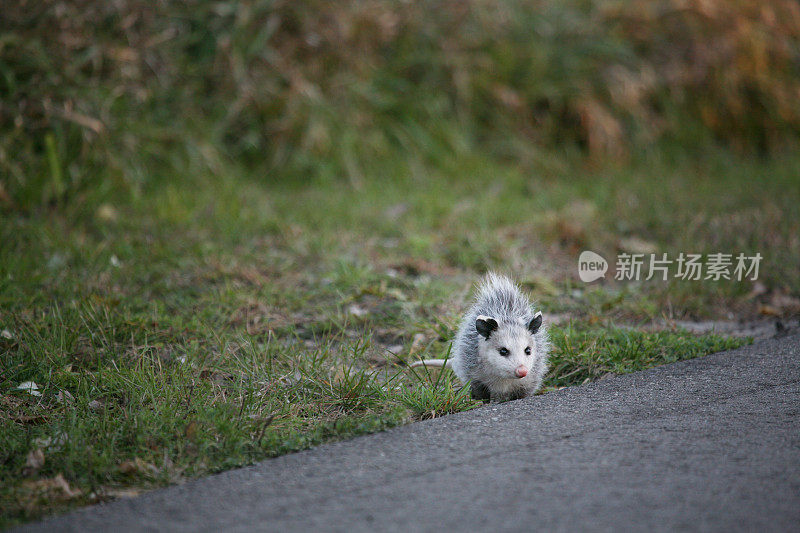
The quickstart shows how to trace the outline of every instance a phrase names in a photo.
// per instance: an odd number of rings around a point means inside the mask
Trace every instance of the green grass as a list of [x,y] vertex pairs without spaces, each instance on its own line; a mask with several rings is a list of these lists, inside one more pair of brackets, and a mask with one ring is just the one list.
[[[686,160],[665,160],[665,151],[628,166],[583,167],[578,160],[565,159],[562,167],[527,169],[479,153],[415,167],[400,159],[383,160],[384,170],[397,176],[389,181],[365,181],[358,189],[324,180],[307,185],[261,183],[232,166],[227,180],[199,176],[194,184],[168,184],[137,200],[97,204],[75,201],[12,216],[0,229],[0,326],[11,338],[0,337],[0,451],[2,520],[9,524],[327,442],[477,406],[448,372],[425,374],[406,371],[406,361],[445,355],[474,280],[487,268],[511,272],[547,312],[570,315],[569,326],[552,328],[555,349],[546,388],[577,385],[613,373],[626,372],[735,347],[744,341],[683,333],[646,332],[635,327],[665,318],[726,318],[732,309],[740,316],[756,316],[764,297],[797,294],[797,181],[800,160],[793,156],[752,161],[721,151]],[[635,236],[667,251],[756,250],[766,256],[761,275],[768,292],[751,297],[752,282],[625,283],[609,281],[586,286],[575,279],[575,253],[586,246],[609,256],[618,251],[621,236]],[[39,384],[41,397],[14,389],[25,380]],[[745,186],[758,176],[766,176],[755,191]]]
[[[33,327],[30,321],[9,323],[14,339],[4,339],[4,383],[2,431],[0,435],[3,521],[9,524],[75,505],[102,501],[135,490],[163,485],[180,479],[233,467],[333,440],[371,432],[410,421],[434,417],[478,406],[449,372],[413,373],[380,352],[380,346],[369,340],[344,341],[345,329],[307,346],[293,336],[249,335],[239,330],[219,332],[203,326],[183,326],[171,343],[153,339],[135,347],[126,340],[142,333],[138,319],[88,305],[70,309],[53,308]],[[680,333],[651,333],[594,327],[586,329],[571,325],[565,328],[553,327],[553,368],[545,387],[573,386],[612,373],[622,373],[739,346],[743,341]],[[38,383],[41,397],[9,387],[24,380]],[[45,464],[32,470],[25,462],[35,450],[41,450]],[[426,355],[438,355],[447,343],[437,337],[426,350]],[[68,481],[72,494],[51,484],[58,475]],[[174,328],[184,323],[185,317],[173,321]]]
[[544,386],[557,388],[590,382],[608,375],[629,373],[663,364],[689,359],[712,353],[733,349],[751,341],[743,339],[729,338],[713,335],[694,336],[681,331],[646,332],[612,327],[595,327],[581,328],[571,324],[565,328],[554,328],[551,337],[555,347],[550,362],[551,368]]
[[[487,159],[477,158],[426,168],[426,182],[365,183],[359,191],[329,183],[303,187],[267,186],[242,178],[190,188],[171,186],[153,192],[146,201],[84,209],[79,203],[12,219],[2,230],[2,327],[12,338],[0,337],[2,418],[0,436],[3,521],[9,523],[240,465],[325,442],[476,407],[450,372],[409,372],[404,363],[420,357],[444,357],[477,275],[486,268],[509,269],[547,312],[569,312],[572,322],[551,328],[555,351],[545,389],[576,385],[614,373],[628,372],[738,346],[743,340],[618,328],[616,323],[644,323],[665,315],[664,287],[657,284],[607,284],[587,289],[558,269],[559,261],[575,261],[557,226],[547,226],[580,195],[599,203],[592,222],[583,227],[587,244],[601,244],[617,229],[604,211],[635,189],[652,207],[663,201],[660,188],[680,184],[695,163],[663,170],[662,179],[647,187],[635,180],[636,169],[580,170],[572,179],[549,182]],[[690,300],[712,317],[718,301],[736,301],[743,288],[699,281]],[[710,175],[721,187],[772,164],[742,162],[740,170]],[[632,227],[647,228],[649,212],[638,205],[631,211],[618,210]],[[678,197],[663,225],[695,212]],[[656,225],[651,236],[668,249],[681,244]],[[472,165],[469,177],[452,180],[450,164]],[[27,380],[37,383],[43,395],[35,397],[14,387]],[[694,237],[697,247],[713,247],[725,234]],[[41,450],[45,461],[39,468],[25,466],[30,454]],[[746,192],[749,203],[775,203],[774,197]],[[777,176],[793,163],[789,158],[774,165]],[[52,480],[60,476],[69,483],[70,494]],[[795,207],[778,203],[790,215]],[[709,207],[720,200],[709,193]],[[533,186],[537,194],[519,195]],[[783,280],[797,274],[784,269]],[[598,181],[607,171],[614,179]],[[716,217],[713,206],[704,215]]]

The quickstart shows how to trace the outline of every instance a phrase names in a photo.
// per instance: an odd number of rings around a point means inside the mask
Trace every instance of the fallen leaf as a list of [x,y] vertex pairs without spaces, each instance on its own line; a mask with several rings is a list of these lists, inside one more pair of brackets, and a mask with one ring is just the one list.
[[119,471],[124,474],[129,475],[139,474],[156,476],[161,472],[156,466],[137,457],[133,460],[126,460],[119,464]]
[[26,459],[26,464],[23,470],[23,475],[27,477],[35,475],[45,463],[45,457],[43,451],[40,449],[36,449],[29,452]]
[[24,482],[22,486],[43,496],[48,498],[61,500],[70,499],[80,496],[82,492],[78,489],[72,489],[61,473],[56,476],[57,477]]
[[768,305],[759,305],[758,312],[763,315],[770,316],[780,316],[782,312],[778,308]]
[[119,468],[120,472],[127,475],[132,474],[138,472],[137,464],[133,461],[127,460],[120,463]]
[[21,390],[29,393],[34,396],[41,396],[38,385],[32,381],[27,381],[19,384],[16,388],[17,390]]
[[115,208],[108,204],[102,204],[97,210],[96,214],[97,218],[103,221],[114,222],[118,219],[118,214]]
[[132,498],[140,495],[142,491],[135,489],[105,489],[102,493],[102,498],[107,499],[121,499]]
[[59,403],[72,405],[74,402],[74,398],[72,394],[65,390],[61,390],[56,394],[56,398]]

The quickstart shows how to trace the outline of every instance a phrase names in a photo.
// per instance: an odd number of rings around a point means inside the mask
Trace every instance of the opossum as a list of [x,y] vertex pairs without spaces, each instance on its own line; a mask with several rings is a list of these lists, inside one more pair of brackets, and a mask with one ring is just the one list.
[[464,317],[453,342],[451,359],[428,359],[415,362],[411,366],[451,367],[462,383],[470,383],[472,397],[480,400],[504,401],[521,398],[538,390],[548,367],[547,361],[550,345],[541,311],[535,311],[530,302],[510,278],[490,272],[481,282],[475,301]]

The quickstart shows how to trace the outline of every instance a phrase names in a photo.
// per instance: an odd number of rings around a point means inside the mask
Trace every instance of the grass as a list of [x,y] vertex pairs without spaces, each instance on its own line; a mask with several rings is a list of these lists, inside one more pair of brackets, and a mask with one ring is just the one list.
[[[4,525],[17,523],[80,505],[103,501],[326,442],[476,407],[450,373],[410,373],[404,363],[417,358],[444,356],[477,275],[492,267],[512,273],[548,313],[570,316],[566,325],[552,327],[555,348],[545,390],[732,348],[746,341],[636,328],[660,320],[759,316],[778,294],[791,301],[798,292],[797,190],[800,160],[791,155],[753,161],[720,149],[689,159],[669,159],[667,148],[623,167],[586,165],[567,157],[554,167],[538,162],[533,170],[480,154],[439,155],[439,161],[422,164],[390,157],[366,172],[392,174],[391,181],[369,180],[356,187],[322,179],[309,184],[263,183],[232,165],[228,179],[201,175],[192,183],[165,184],[138,200],[95,203],[78,199],[10,216],[0,230],[0,328],[9,334],[0,338],[0,504]],[[576,252],[585,247],[612,257],[631,236],[666,251],[760,251],[764,256],[760,293],[753,282],[597,282],[588,286],[576,280]],[[27,380],[37,383],[41,397],[15,389]],[[763,176],[756,190],[746,185]]]
[[551,368],[544,386],[563,387],[590,382],[608,375],[629,373],[659,365],[693,358],[738,347],[748,342],[747,340],[721,337],[716,335],[693,336],[681,331],[646,332],[612,327],[576,327],[572,324],[565,328],[556,328],[552,336],[553,343],[556,347],[550,360]]
[[[466,389],[458,386],[450,372],[411,374],[370,341],[341,342],[346,330],[308,347],[292,336],[282,339],[239,331],[217,332],[202,326],[181,328],[180,340],[170,344],[154,339],[133,348],[126,339],[142,330],[136,320],[88,305],[69,310],[54,309],[34,327],[12,322],[13,339],[5,339],[4,383],[12,385],[23,380],[37,382],[41,397],[7,387],[2,400],[2,505],[6,525],[64,508],[135,494],[140,490],[244,464],[329,441],[379,430],[413,420],[430,418],[475,407]],[[553,371],[545,382],[548,388],[576,385],[612,373],[622,373],[739,346],[745,341],[681,333],[651,333],[572,325],[553,329]],[[436,338],[426,352],[435,354],[447,343]],[[95,337],[84,340],[80,333],[96,333]],[[54,482],[62,476],[68,488]],[[36,463],[36,454],[43,458],[43,464]],[[89,350],[81,343],[96,344]]]
[[[577,286],[572,273],[559,273],[558,265],[570,259],[570,244],[559,231],[558,222],[578,194],[601,203],[583,229],[587,243],[601,244],[617,230],[603,212],[638,187],[640,202],[662,203],[661,187],[679,185],[694,163],[668,171],[650,187],[637,185],[635,169],[583,169],[570,181],[525,176],[517,169],[475,157],[470,177],[452,182],[449,165],[429,167],[427,182],[365,183],[360,190],[344,189],[334,183],[309,186],[261,185],[244,177],[188,189],[169,185],[140,203],[108,205],[86,210],[73,204],[14,219],[3,228],[2,327],[10,338],[0,337],[2,413],[0,436],[3,521],[10,524],[77,505],[100,501],[334,440],[476,407],[450,373],[409,372],[404,364],[418,357],[444,357],[473,282],[482,269],[508,267],[548,312],[568,313],[572,321],[551,328],[555,348],[546,390],[736,347],[746,341],[620,327],[616,324],[645,324],[663,315],[670,292],[656,283]],[[690,301],[707,316],[714,316],[719,301],[739,301],[737,283],[696,282]],[[708,175],[722,186],[773,163],[742,163],[738,172]],[[638,206],[624,214],[632,228],[648,228],[649,211]],[[652,234],[668,250],[683,242],[657,225]],[[678,198],[663,225],[695,213]],[[726,235],[715,234],[693,240],[700,249],[716,246]],[[26,380],[38,384],[41,397],[14,389]],[[774,197],[743,192],[751,203],[774,204]],[[778,177],[792,161],[774,163]],[[519,190],[535,186],[538,194],[519,196]],[[607,171],[614,180],[597,181]],[[782,280],[797,275],[784,269]]]

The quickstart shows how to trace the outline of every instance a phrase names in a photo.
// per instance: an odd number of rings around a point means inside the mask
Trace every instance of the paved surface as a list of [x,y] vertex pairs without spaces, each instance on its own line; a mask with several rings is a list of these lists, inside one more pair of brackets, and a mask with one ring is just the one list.
[[26,528],[45,531],[127,530],[212,531],[364,531],[387,530],[401,531],[662,530],[799,530],[800,519],[800,337],[796,334],[740,349],[505,404],[501,404],[325,446],[122,501],[88,508]]

